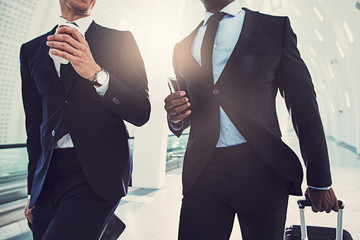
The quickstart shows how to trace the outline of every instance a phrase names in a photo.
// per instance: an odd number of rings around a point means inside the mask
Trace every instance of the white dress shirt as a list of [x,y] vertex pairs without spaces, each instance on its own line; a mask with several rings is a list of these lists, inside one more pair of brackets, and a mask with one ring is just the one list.
[[[85,34],[91,24],[93,20],[91,16],[86,16],[88,17],[81,18],[77,20],[71,22],[75,22],[79,29],[79,31],[85,38]],[[68,133],[60,139],[58,141],[55,146],[56,149],[63,148],[72,148],[74,147],[70,134]],[[108,88],[109,84],[109,78],[106,83],[99,87],[94,87],[99,95],[103,96],[106,92]],[[62,64],[58,63],[59,62],[54,61],[54,65],[56,70],[59,77],[60,79],[60,69]],[[59,26],[69,21],[61,17],[60,18],[59,22],[58,26]],[[67,63],[70,64],[72,63]]]

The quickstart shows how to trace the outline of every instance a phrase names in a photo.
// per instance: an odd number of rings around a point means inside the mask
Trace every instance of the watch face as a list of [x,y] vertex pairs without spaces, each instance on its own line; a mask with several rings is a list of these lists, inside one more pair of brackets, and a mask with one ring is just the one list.
[[103,70],[102,70],[97,74],[96,79],[96,81],[100,84],[102,85],[106,82],[108,77],[107,73]]

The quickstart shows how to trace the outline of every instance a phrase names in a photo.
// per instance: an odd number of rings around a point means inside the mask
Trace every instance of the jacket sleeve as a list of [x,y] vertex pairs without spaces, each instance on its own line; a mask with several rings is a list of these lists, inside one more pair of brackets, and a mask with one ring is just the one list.
[[40,127],[42,120],[42,109],[41,98],[38,93],[35,83],[29,71],[24,49],[24,45],[22,45],[20,52],[20,70],[22,82],[22,93],[23,105],[25,113],[25,122],[27,137],[28,165],[28,194],[31,194],[31,189],[36,166],[41,154]]
[[299,139],[301,152],[306,168],[307,184],[314,187],[327,187],[332,185],[330,167],[325,136],[320,116],[314,88],[311,77],[307,68],[301,57],[297,47],[297,39],[290,25],[289,19],[285,16],[284,21],[282,59],[277,74],[280,92],[285,99],[286,105],[292,119],[294,129]]
[[[186,96],[189,98],[190,104],[191,102],[190,96],[187,89],[186,83],[182,78],[179,72],[178,60],[177,59],[179,56],[177,54],[179,50],[178,49],[178,45],[176,45],[174,49],[173,58],[173,65],[176,77],[177,81],[178,79],[179,86],[181,91],[185,91],[186,92]],[[191,114],[190,116],[182,121],[178,126],[174,126],[169,120],[169,118],[167,118],[168,124],[170,131],[174,133],[177,137],[180,137],[183,131],[191,125]]]
[[109,72],[110,76],[108,88],[103,98],[103,101],[106,107],[116,115],[129,122],[137,126],[140,126],[144,124],[148,121],[150,114],[150,104],[148,90],[148,82],[143,61],[133,35],[129,32],[122,32],[121,38],[118,39],[121,46],[115,48],[117,52],[117,71],[113,72]]

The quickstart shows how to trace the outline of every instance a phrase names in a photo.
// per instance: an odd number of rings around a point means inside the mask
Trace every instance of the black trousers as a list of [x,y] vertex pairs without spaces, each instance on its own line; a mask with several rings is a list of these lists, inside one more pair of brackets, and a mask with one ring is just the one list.
[[234,218],[236,213],[240,226],[243,240],[282,240],[283,236],[286,217],[288,198],[288,182],[278,176],[258,155],[247,143],[239,145],[225,148],[217,148],[203,173],[188,194],[183,197],[180,217],[179,234],[179,240],[224,240],[229,239],[233,226]]
[[104,199],[97,195],[90,186],[82,170],[74,149],[62,149],[55,150],[45,182],[44,186],[32,212],[33,214],[33,220],[32,229],[34,240],[92,240],[99,239],[110,219],[120,200],[116,201]]

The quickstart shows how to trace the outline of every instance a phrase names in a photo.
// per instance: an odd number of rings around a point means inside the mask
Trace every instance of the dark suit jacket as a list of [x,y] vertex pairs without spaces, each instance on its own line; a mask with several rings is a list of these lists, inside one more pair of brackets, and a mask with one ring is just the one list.
[[243,28],[238,41],[219,79],[214,86],[213,81],[206,77],[201,68],[191,54],[192,43],[201,24],[188,36],[176,45],[174,51],[174,69],[181,88],[186,91],[191,103],[192,115],[183,122],[183,127],[179,132],[170,127],[178,137],[186,127],[191,126],[186,153],[184,158],[183,179],[184,195],[189,191],[206,165],[218,140],[219,134],[219,106],[221,106],[239,131],[270,167],[282,177],[291,183],[290,194],[301,195],[301,184],[303,176],[301,164],[293,151],[281,141],[281,135],[276,113],[275,100],[278,90],[284,98],[293,121],[294,128],[299,138],[302,155],[307,167],[307,184],[316,187],[331,186],[331,181],[327,148],[314,90],[311,78],[296,46],[296,36],[291,29],[288,17],[278,17],[266,15],[245,9],[246,13]]
[[93,22],[86,33],[86,39],[96,62],[110,73],[109,87],[104,97],[99,96],[95,89],[88,80],[81,78],[73,68],[69,78],[72,82],[69,87],[64,87],[63,80],[58,77],[52,60],[48,54],[49,49],[46,45],[46,37],[54,33],[55,29],[24,44],[20,53],[23,102],[26,116],[27,146],[29,156],[28,175],[28,190],[31,197],[30,207],[35,203],[43,185],[50,162],[55,143],[69,131],[72,138],[78,158],[90,184],[99,195],[107,199],[118,199],[126,194],[132,169],[132,162],[129,151],[128,140],[129,136],[124,124],[125,120],[137,126],[145,124],[148,120],[150,112],[150,106],[148,95],[147,79],[142,59],[135,41],[131,33],[124,31],[117,31],[100,26]]

